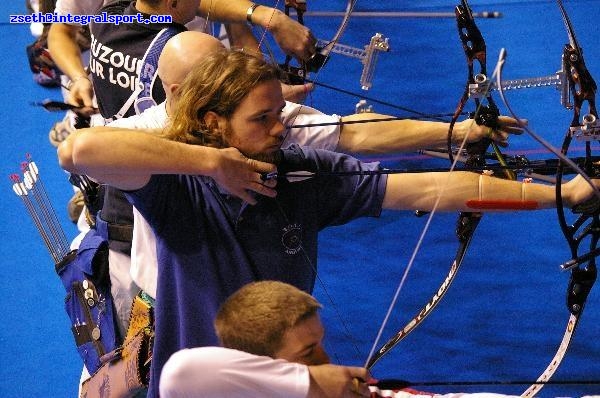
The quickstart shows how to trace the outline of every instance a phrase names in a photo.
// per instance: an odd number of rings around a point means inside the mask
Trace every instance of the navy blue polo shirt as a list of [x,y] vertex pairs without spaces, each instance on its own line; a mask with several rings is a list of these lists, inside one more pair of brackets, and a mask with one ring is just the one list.
[[[328,226],[343,224],[357,217],[380,215],[387,180],[385,175],[361,176],[320,176],[297,182],[278,181],[276,198],[259,197],[256,205],[246,205],[236,198],[223,193],[210,177],[175,175],[154,175],[146,186],[137,191],[128,193],[128,197],[153,228],[157,239],[158,273],[155,342],[153,357],[151,391],[156,388],[162,367],[171,354],[180,349],[218,344],[213,325],[217,310],[226,298],[248,282],[260,280],[277,280],[289,283],[310,293],[314,286],[317,263],[317,239],[319,231]],[[378,163],[363,163],[347,155],[321,150],[314,150],[293,145],[284,152],[284,160],[278,167],[279,172],[298,170],[319,171],[373,170],[379,167]]]

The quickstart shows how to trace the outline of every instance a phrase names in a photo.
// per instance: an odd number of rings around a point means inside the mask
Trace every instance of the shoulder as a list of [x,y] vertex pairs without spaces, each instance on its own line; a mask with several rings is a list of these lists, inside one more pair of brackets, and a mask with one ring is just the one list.
[[[372,163],[364,162],[350,155],[324,149],[313,148],[296,144],[293,144],[282,150],[283,158],[282,165],[289,171],[293,170],[322,171],[330,170],[367,168],[370,169],[379,167],[379,163],[376,162]],[[304,167],[302,170],[296,167]]]
[[135,129],[162,129],[167,124],[168,118],[164,102],[150,107],[140,114],[118,119],[106,125],[109,127],[134,128]]

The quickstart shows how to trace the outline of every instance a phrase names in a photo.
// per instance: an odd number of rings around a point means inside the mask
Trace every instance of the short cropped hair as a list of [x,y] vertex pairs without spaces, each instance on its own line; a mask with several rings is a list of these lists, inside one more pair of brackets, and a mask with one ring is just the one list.
[[273,357],[281,347],[284,333],[302,321],[317,313],[322,306],[313,296],[291,285],[276,281],[261,281],[251,283],[243,287],[227,299],[220,309],[216,317],[215,324],[216,333],[223,347],[235,349],[257,355]]

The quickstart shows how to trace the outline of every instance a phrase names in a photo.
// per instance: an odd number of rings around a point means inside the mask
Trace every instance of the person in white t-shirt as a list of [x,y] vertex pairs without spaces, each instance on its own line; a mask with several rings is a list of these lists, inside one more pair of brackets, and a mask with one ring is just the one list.
[[286,283],[275,281],[262,281],[248,284],[229,297],[220,307],[214,323],[216,332],[222,347],[208,347],[185,349],[175,353],[167,362],[162,373],[160,383],[160,394],[161,398],[192,397],[344,397],[369,396],[369,389],[364,381],[369,380],[369,373],[365,368],[329,365],[329,358],[322,345],[324,330],[318,311],[321,307],[318,301],[309,294]]
[[312,296],[286,283],[275,281],[260,281],[245,285],[225,301],[216,316],[215,329],[222,347],[201,347],[181,350],[172,355],[163,368],[160,384],[160,394],[161,398],[260,397],[302,398],[307,397],[355,397],[359,396],[409,398],[427,397],[446,398],[479,398],[509,397],[505,395],[487,393],[469,394],[437,394],[417,391],[412,389],[381,390],[369,376],[369,372],[363,368],[332,365],[322,344],[325,332],[319,316],[320,303]]

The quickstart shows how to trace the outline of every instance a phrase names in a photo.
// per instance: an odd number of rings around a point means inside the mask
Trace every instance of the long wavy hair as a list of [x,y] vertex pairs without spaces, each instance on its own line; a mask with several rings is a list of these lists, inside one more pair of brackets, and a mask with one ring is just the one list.
[[228,128],[223,131],[214,126],[207,126],[203,118],[210,111],[229,119],[242,101],[254,87],[264,82],[280,78],[280,70],[261,59],[243,52],[223,49],[209,55],[197,63],[181,84],[172,103],[174,111],[169,124],[163,132],[162,137],[176,141],[219,148],[225,147]]

